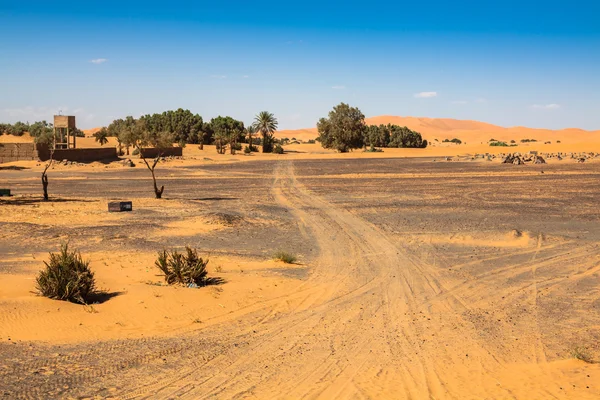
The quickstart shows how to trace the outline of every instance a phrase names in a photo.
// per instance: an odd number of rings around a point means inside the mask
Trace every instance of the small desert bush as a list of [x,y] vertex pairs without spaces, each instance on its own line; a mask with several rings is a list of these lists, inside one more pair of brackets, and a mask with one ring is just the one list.
[[95,280],[93,272],[89,269],[89,261],[84,261],[78,251],[70,251],[67,244],[63,244],[59,253],[50,253],[50,262],[45,262],[46,268],[39,272],[36,282],[36,289],[41,295],[52,299],[68,301],[85,304],[88,297],[95,292]]
[[489,146],[498,147],[508,147],[508,144],[506,142],[500,141],[494,141],[489,143]]
[[272,152],[276,154],[284,154],[284,150],[282,146],[278,144],[273,148],[273,150]]
[[279,251],[274,254],[273,258],[276,260],[281,261],[285,263],[292,264],[296,262],[297,260],[296,256],[287,252],[281,251]]
[[244,149],[244,153],[246,154],[250,154],[252,151],[250,147],[249,146],[245,146]]
[[442,141],[448,143],[462,144],[462,141],[461,140],[457,138],[452,138],[454,139],[449,140],[451,139],[445,139]]
[[571,353],[573,357],[577,359],[585,362],[591,364],[595,363],[588,351],[585,348],[581,347],[575,347],[572,351]]
[[196,250],[186,246],[186,253],[181,253],[174,251],[170,251],[164,250],[158,253],[158,257],[155,264],[163,274],[166,282],[171,285],[174,284],[205,286],[208,282],[206,265],[207,266],[208,262],[199,257]]

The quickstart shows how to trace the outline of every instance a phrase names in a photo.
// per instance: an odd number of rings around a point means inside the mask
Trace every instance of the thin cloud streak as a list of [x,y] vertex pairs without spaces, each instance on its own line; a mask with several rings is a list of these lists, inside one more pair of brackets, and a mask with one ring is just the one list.
[[555,110],[560,108],[560,106],[561,105],[552,103],[553,104],[549,104],[543,105],[535,104],[531,107],[535,109],[548,110]]
[[414,97],[417,98],[433,98],[438,96],[438,93],[433,91],[429,92],[422,92],[414,94]]

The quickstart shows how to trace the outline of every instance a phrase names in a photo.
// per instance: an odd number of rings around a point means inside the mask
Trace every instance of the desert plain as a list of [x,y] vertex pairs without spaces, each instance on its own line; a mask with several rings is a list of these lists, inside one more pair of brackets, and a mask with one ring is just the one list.
[[[555,132],[507,131],[444,121],[435,131],[419,126],[432,145],[425,149],[385,149],[380,153],[337,154],[312,143],[285,146],[286,154],[218,155],[212,146],[186,146],[183,159],[164,160],[157,168],[157,179],[165,188],[164,199],[154,199],[148,170],[134,157],[135,169],[118,162],[54,166],[49,172],[51,202],[41,202],[40,163],[23,161],[0,165],[0,182],[15,194],[0,201],[0,396],[7,398],[129,399],[278,398],[543,399],[547,398],[600,399],[600,157],[579,164],[576,158],[547,158],[548,164],[511,165],[473,155],[506,152],[575,153],[600,151],[600,133],[580,131]],[[103,295],[87,306],[45,299],[35,294],[35,277],[50,253],[66,242],[90,260]],[[195,246],[209,261],[209,273],[219,283],[198,289],[165,285],[154,264],[158,250]],[[107,213],[108,200],[133,200],[133,213]],[[541,140],[508,148],[490,148],[486,141],[534,138]],[[272,260],[275,251],[285,251],[298,256],[294,265]],[[313,130],[280,132],[278,136],[308,140]],[[444,144],[442,139],[460,137],[467,145]]]

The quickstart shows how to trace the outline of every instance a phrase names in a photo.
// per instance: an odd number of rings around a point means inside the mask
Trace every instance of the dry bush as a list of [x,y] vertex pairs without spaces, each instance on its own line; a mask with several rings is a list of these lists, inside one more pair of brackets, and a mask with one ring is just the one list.
[[591,364],[595,363],[595,362],[592,357],[589,353],[586,348],[582,347],[575,347],[572,351],[572,356],[577,359],[585,362]]
[[283,251],[279,251],[274,254],[273,258],[276,260],[281,261],[288,264],[294,264],[297,260],[296,256],[292,254]]
[[167,283],[171,285],[174,284],[205,286],[211,282],[207,275],[207,268],[208,260],[205,261],[199,257],[196,250],[186,246],[186,253],[183,254],[176,251],[170,251],[164,250],[158,254],[158,258],[154,264],[160,269],[164,276]]
[[36,288],[40,295],[53,299],[61,300],[85,304],[87,299],[95,292],[95,280],[93,272],[89,269],[89,261],[84,261],[78,251],[69,251],[68,244],[63,244],[59,253],[50,253],[50,261],[45,263],[46,269],[39,272],[36,282]]

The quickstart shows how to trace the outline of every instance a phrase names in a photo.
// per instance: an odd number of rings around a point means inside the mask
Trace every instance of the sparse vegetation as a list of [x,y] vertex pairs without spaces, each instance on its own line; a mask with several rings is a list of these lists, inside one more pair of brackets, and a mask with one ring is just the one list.
[[274,146],[272,152],[276,154],[284,154],[284,150],[282,146],[279,144],[278,144]]
[[53,299],[85,304],[89,296],[95,292],[95,280],[93,272],[89,269],[89,261],[84,261],[78,251],[70,251],[67,244],[63,244],[59,253],[50,253],[50,258],[49,262],[45,262],[46,268],[39,272],[36,281],[36,289],[43,296]]
[[297,257],[290,253],[283,251],[277,251],[273,256],[274,260],[281,261],[288,264],[293,264],[297,261]]
[[592,358],[587,349],[583,347],[576,347],[572,350],[571,354],[573,357],[577,359],[585,362],[591,364],[596,363]]
[[494,141],[489,143],[489,146],[498,147],[508,147],[509,145],[505,142],[498,141]]
[[520,142],[522,143],[537,142],[537,140],[535,139],[521,139]]
[[462,144],[462,142],[461,140],[457,138],[452,138],[454,139],[445,139],[441,142],[451,143],[460,144],[458,145]]
[[181,253],[174,251],[170,251],[164,250],[158,253],[158,257],[154,265],[160,269],[166,282],[170,285],[178,284],[185,285],[189,285],[206,286],[210,281],[207,275],[207,265],[209,261],[199,257],[196,250],[186,246],[186,253]]

